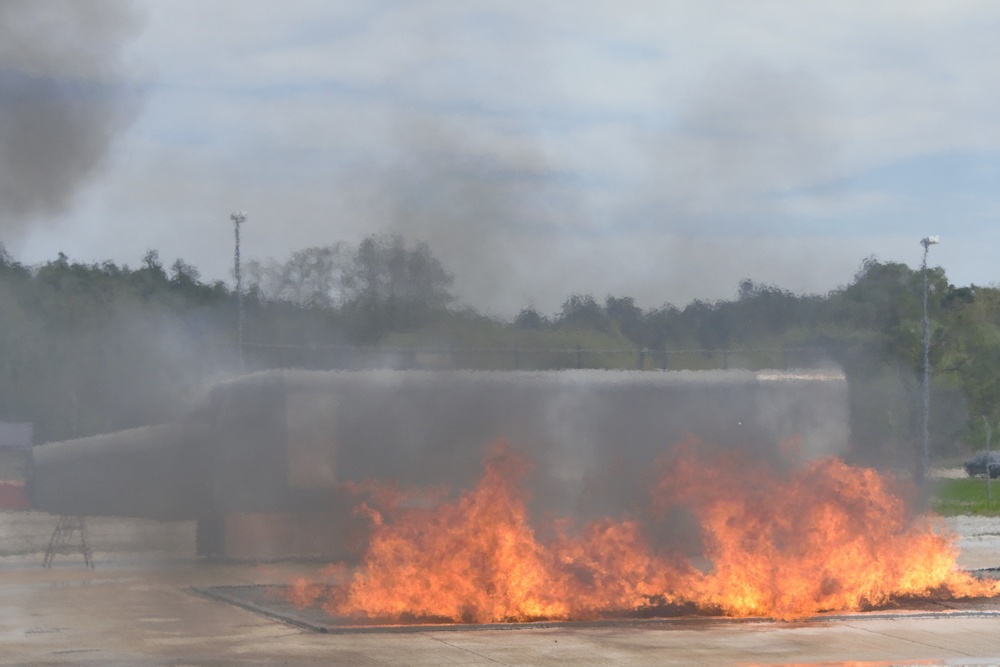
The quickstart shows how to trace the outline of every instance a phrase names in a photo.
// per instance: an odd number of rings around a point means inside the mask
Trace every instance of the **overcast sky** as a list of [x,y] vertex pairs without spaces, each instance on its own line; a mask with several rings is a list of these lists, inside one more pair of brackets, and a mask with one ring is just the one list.
[[644,307],[732,297],[743,277],[799,292],[822,293],[848,282],[868,255],[919,266],[922,236],[941,235],[930,255],[956,285],[999,281],[1000,217],[1000,3],[986,1],[560,1],[186,0],[127,2],[91,0],[4,0],[0,6],[0,201],[0,238],[16,258],[29,264],[52,259],[61,251],[78,261],[112,260],[137,265],[148,248],[157,248],[166,264],[179,257],[201,269],[204,279],[231,279],[233,231],[228,214],[244,208],[243,258],[282,259],[295,250],[388,231],[426,242],[455,278],[460,299],[487,312],[508,316],[527,304],[552,313],[570,293],[632,295]]

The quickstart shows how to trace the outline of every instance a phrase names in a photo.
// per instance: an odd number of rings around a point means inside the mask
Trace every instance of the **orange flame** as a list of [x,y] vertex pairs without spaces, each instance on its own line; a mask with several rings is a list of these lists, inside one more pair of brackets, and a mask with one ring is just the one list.
[[481,622],[567,617],[568,609],[547,587],[548,575],[545,549],[536,541],[528,521],[524,500],[514,483],[523,475],[527,463],[505,448],[495,450],[479,486],[455,502],[442,504],[432,509],[420,508],[405,510],[390,524],[377,525],[360,571],[353,577],[345,599],[332,608],[341,615],[397,618],[406,615],[447,618],[467,622]]
[[303,577],[296,577],[289,585],[286,595],[287,600],[297,608],[302,608],[314,605],[324,593],[326,587],[321,583],[313,582]]
[[[736,453],[721,454],[706,463],[698,454],[707,449],[692,438],[677,445],[659,461],[648,516],[622,520],[602,519],[573,532],[570,522],[556,523],[553,538],[540,541],[529,521],[525,495],[519,484],[528,463],[502,442],[493,445],[482,481],[457,501],[402,507],[397,494],[380,510],[365,502],[373,527],[368,549],[359,568],[343,585],[330,588],[296,580],[290,587],[289,600],[301,607],[321,601],[331,615],[396,622],[431,619],[475,623],[594,618],[611,613],[682,604],[735,616],[759,615],[792,620],[822,611],[860,610],[906,596],[974,597],[1000,594],[1000,583],[980,581],[957,569],[953,539],[935,519],[911,515],[896,481],[871,469],[851,467],[836,459],[819,460],[780,475],[770,464],[749,461]],[[700,526],[704,567],[700,570],[690,556],[651,546],[649,535],[678,510],[693,516]]]
[[779,476],[768,466],[731,453],[713,466],[702,465],[694,453],[697,443],[690,441],[680,444],[677,454],[667,465],[654,490],[654,508],[683,505],[700,520],[707,555],[714,565],[713,570],[686,583],[685,596],[700,606],[715,606],[732,615],[763,615],[790,620],[823,610],[858,610],[904,596],[972,597],[993,595],[1000,591],[996,583],[981,582],[956,569],[957,551],[940,522],[928,516],[913,517],[904,502],[898,483],[872,469],[851,467],[837,459],[814,461],[786,476]]

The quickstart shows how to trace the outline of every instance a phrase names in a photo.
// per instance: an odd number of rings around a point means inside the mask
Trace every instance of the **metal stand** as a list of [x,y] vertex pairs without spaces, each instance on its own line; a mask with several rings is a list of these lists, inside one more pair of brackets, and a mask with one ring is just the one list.
[[63,551],[70,545],[73,533],[79,530],[80,538],[79,548],[84,557],[86,566],[92,568],[94,567],[92,552],[90,548],[84,516],[61,515],[50,539],[43,561],[43,567],[51,568],[56,553]]

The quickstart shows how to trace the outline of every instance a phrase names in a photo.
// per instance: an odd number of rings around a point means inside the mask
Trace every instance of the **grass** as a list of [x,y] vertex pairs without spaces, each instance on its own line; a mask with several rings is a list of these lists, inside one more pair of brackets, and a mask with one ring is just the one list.
[[943,516],[969,515],[986,516],[1000,516],[1000,479],[992,480],[990,486],[991,497],[988,501],[986,494],[986,480],[982,478],[962,478],[958,479],[941,479],[936,481],[933,496],[931,500],[931,509]]

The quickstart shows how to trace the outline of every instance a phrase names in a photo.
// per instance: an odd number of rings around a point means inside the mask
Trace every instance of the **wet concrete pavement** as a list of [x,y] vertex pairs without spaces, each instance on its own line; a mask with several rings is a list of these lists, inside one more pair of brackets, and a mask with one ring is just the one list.
[[121,563],[106,560],[92,571],[67,562],[50,571],[27,564],[6,565],[0,573],[0,663],[16,665],[305,665],[654,665],[917,664],[971,665],[1000,664],[1000,613],[921,616],[887,613],[844,616],[798,623],[716,620],[686,620],[616,624],[597,627],[556,627],[510,630],[474,630],[384,634],[318,634],[190,593],[190,586],[284,582],[296,574],[311,571],[307,566],[216,565],[189,561]]
[[[80,555],[60,556],[51,571],[40,567],[41,554],[0,558],[0,665],[624,665],[1000,665],[1000,601],[982,613],[934,614],[876,613],[823,618],[799,623],[699,619],[505,630],[426,631],[404,634],[319,634],[191,593],[191,587],[287,582],[297,574],[311,574],[317,565],[230,565],[206,563],[191,556],[173,554],[158,558],[150,554],[114,555],[97,553],[97,569],[84,569]],[[961,566],[971,568],[1000,566],[999,533],[997,521],[960,525]]]

